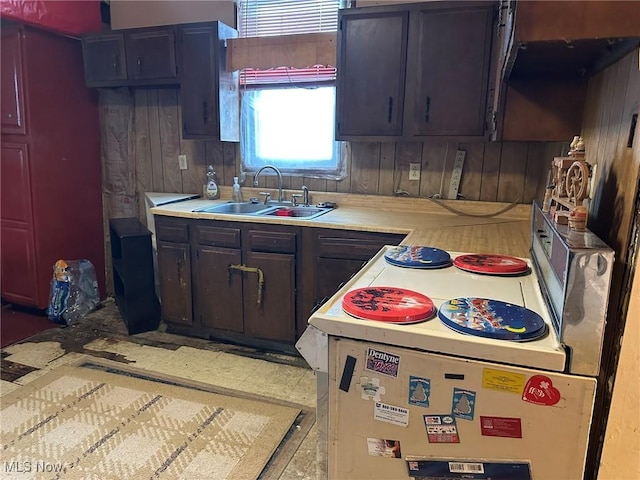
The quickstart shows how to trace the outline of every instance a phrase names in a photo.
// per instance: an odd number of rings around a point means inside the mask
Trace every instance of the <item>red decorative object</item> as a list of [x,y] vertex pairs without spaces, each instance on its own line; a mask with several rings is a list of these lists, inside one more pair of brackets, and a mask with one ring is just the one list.
[[550,406],[557,404],[561,397],[560,392],[554,387],[551,379],[543,375],[533,375],[528,381],[523,392],[522,399],[527,402],[539,405]]
[[0,17],[40,27],[52,31],[72,35],[79,35],[86,32],[94,32],[102,30],[102,25],[99,0],[58,1],[54,0],[1,0],[0,5]]
[[435,313],[436,309],[431,299],[417,292],[401,288],[391,287],[365,287],[348,292],[343,299],[342,308],[347,313],[361,319],[381,321],[389,323],[402,324],[416,323],[424,321],[432,317]]
[[529,269],[527,263],[523,260],[516,257],[512,257],[503,255],[475,254],[469,254],[456,257],[453,263],[457,267],[463,270],[475,273],[479,273],[501,275],[510,275],[526,273]]

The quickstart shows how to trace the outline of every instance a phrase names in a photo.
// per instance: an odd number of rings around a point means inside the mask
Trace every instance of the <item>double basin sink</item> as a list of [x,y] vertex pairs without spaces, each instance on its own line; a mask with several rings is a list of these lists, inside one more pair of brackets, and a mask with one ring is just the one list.
[[266,216],[291,217],[309,219],[315,218],[332,210],[331,207],[307,206],[287,204],[271,203],[235,202],[227,203],[195,209],[194,212],[213,213],[238,215],[247,216]]

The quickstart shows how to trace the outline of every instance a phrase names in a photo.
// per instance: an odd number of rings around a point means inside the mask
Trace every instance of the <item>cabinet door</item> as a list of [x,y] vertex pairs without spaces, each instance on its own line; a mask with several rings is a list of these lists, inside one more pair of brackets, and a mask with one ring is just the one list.
[[295,342],[295,256],[290,254],[279,254],[256,252],[247,252],[245,260],[245,264],[250,267],[257,267],[264,273],[261,297],[259,293],[259,275],[252,273],[245,273],[243,282],[244,300],[245,333],[252,337],[290,343]]
[[181,101],[183,124],[183,138],[197,138],[210,136],[217,131],[217,95],[214,95],[215,81],[214,72],[212,67],[214,54],[215,30],[210,27],[202,27],[196,28],[183,28],[180,33],[181,65]]
[[27,148],[26,144],[16,144],[4,142],[1,149],[0,174],[1,185],[0,194],[1,213],[0,250],[1,254],[0,261],[1,291],[3,299],[30,306],[37,306],[38,292],[38,284],[36,278],[36,268],[31,199],[31,194]]
[[186,244],[180,244],[161,241],[157,241],[157,257],[160,281],[161,311],[163,320],[168,323],[184,325],[193,325],[191,279],[190,246]]
[[24,111],[24,96],[21,43],[21,32],[17,27],[2,26],[0,47],[1,51],[1,100],[0,106],[1,112],[1,130],[3,134],[26,134]]
[[338,67],[336,131],[336,139],[342,139],[349,136],[397,136],[402,134],[406,60],[409,11],[346,14],[341,12],[338,35]]
[[125,33],[125,39],[127,58],[127,68],[129,81],[144,81],[153,80],[153,83],[177,83],[177,75],[175,51],[175,35],[173,29],[165,29],[157,30],[153,29],[136,32]]
[[411,45],[417,46],[414,52],[410,50],[409,57],[416,60],[409,65],[406,103],[408,111],[412,111],[409,134],[414,136],[435,135],[483,135],[485,129],[488,85],[493,15],[493,7],[472,7],[456,6],[440,9],[430,6],[412,16],[412,36]]
[[127,79],[127,70],[124,38],[123,34],[107,34],[109,35],[87,36],[82,39],[83,54],[85,75],[86,84],[91,87],[95,87],[125,84]]
[[180,28],[179,50],[180,54],[180,89],[183,126],[183,138],[204,139],[215,139],[223,141],[237,142],[239,138],[239,95],[238,72],[226,72],[226,54],[225,39],[237,37],[237,31],[219,22],[214,22],[210,24]]
[[335,294],[342,284],[346,282],[352,275],[359,271],[365,262],[361,260],[354,260],[327,258],[317,257],[315,267],[315,279],[314,306],[329,298]]
[[202,327],[208,327],[242,333],[244,329],[243,324],[242,272],[238,270],[229,270],[228,265],[241,264],[241,251],[237,249],[230,249],[205,246],[196,246],[196,266],[194,292],[196,315]]

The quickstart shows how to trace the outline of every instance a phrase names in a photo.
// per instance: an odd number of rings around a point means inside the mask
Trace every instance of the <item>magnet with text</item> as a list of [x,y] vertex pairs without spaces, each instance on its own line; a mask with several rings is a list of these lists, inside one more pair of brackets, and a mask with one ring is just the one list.
[[429,407],[430,387],[430,379],[414,376],[409,376],[409,392],[408,403],[414,405],[420,406],[425,408]]
[[382,395],[384,395],[386,390],[385,387],[380,385],[380,379],[376,378],[370,378],[365,376],[361,376],[358,384],[357,385],[361,392],[361,396],[363,400],[369,400],[380,401]]
[[522,427],[520,418],[500,417],[480,416],[481,435],[486,436],[513,438],[522,438]]
[[400,442],[396,440],[373,438],[367,438],[367,442],[368,454],[371,456],[378,456],[390,458],[401,458],[401,453]]
[[367,370],[394,377],[398,377],[398,372],[400,360],[400,356],[371,348],[367,348],[366,357],[366,363],[365,367]]
[[494,390],[521,395],[524,389],[526,379],[526,375],[502,370],[483,368],[482,387],[486,389]]
[[453,392],[452,409],[452,414],[457,418],[468,420],[474,420],[474,415],[476,400],[476,392],[457,388],[454,388]]
[[557,404],[561,398],[560,392],[553,386],[553,382],[549,377],[542,375],[533,375],[528,381],[525,387],[522,399],[527,402],[539,405],[550,406]]
[[374,402],[374,420],[390,423],[398,426],[407,427],[409,423],[409,410],[399,406],[391,405],[380,402]]
[[500,479],[517,480],[532,480],[530,462],[518,461],[488,461],[482,460],[453,458],[449,459],[438,459],[408,456],[406,460],[409,477],[417,480],[430,480],[441,479],[454,480],[458,479],[477,480],[496,480]]
[[455,419],[452,415],[448,414],[446,415],[425,415],[423,416],[428,439],[429,443],[460,443],[457,427]]

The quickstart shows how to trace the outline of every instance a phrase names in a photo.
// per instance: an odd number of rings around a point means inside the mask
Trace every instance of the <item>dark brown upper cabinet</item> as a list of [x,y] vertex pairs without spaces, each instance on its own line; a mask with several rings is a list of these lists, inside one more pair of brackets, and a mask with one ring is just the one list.
[[456,5],[449,7],[417,9],[412,18],[413,22],[411,31],[413,35],[408,53],[407,109],[410,117],[407,127],[411,136],[481,136],[485,134],[487,115],[487,103],[494,8],[490,6],[464,6]]
[[126,57],[123,34],[105,34],[88,36],[82,39],[85,79],[88,86],[93,87],[101,86],[122,85],[126,83],[127,79]]
[[193,24],[179,28],[179,46],[182,119],[182,133],[184,139],[216,139],[233,142],[239,141],[239,103],[238,72],[226,72],[226,39],[237,37],[237,31],[220,22],[212,22],[205,24]]
[[82,39],[86,84],[90,87],[143,86],[178,84],[175,30],[171,27],[155,28],[131,29],[115,32],[85,35]]
[[388,11],[380,12],[368,9],[340,10],[337,61],[338,65],[337,108],[337,138],[368,136],[387,136],[394,137],[402,135],[409,11]]
[[490,113],[487,109],[490,86],[490,70],[495,4],[491,2],[428,2],[390,6],[344,9],[339,11],[336,138],[342,140],[407,140],[433,136],[472,137],[481,138],[486,134]]

